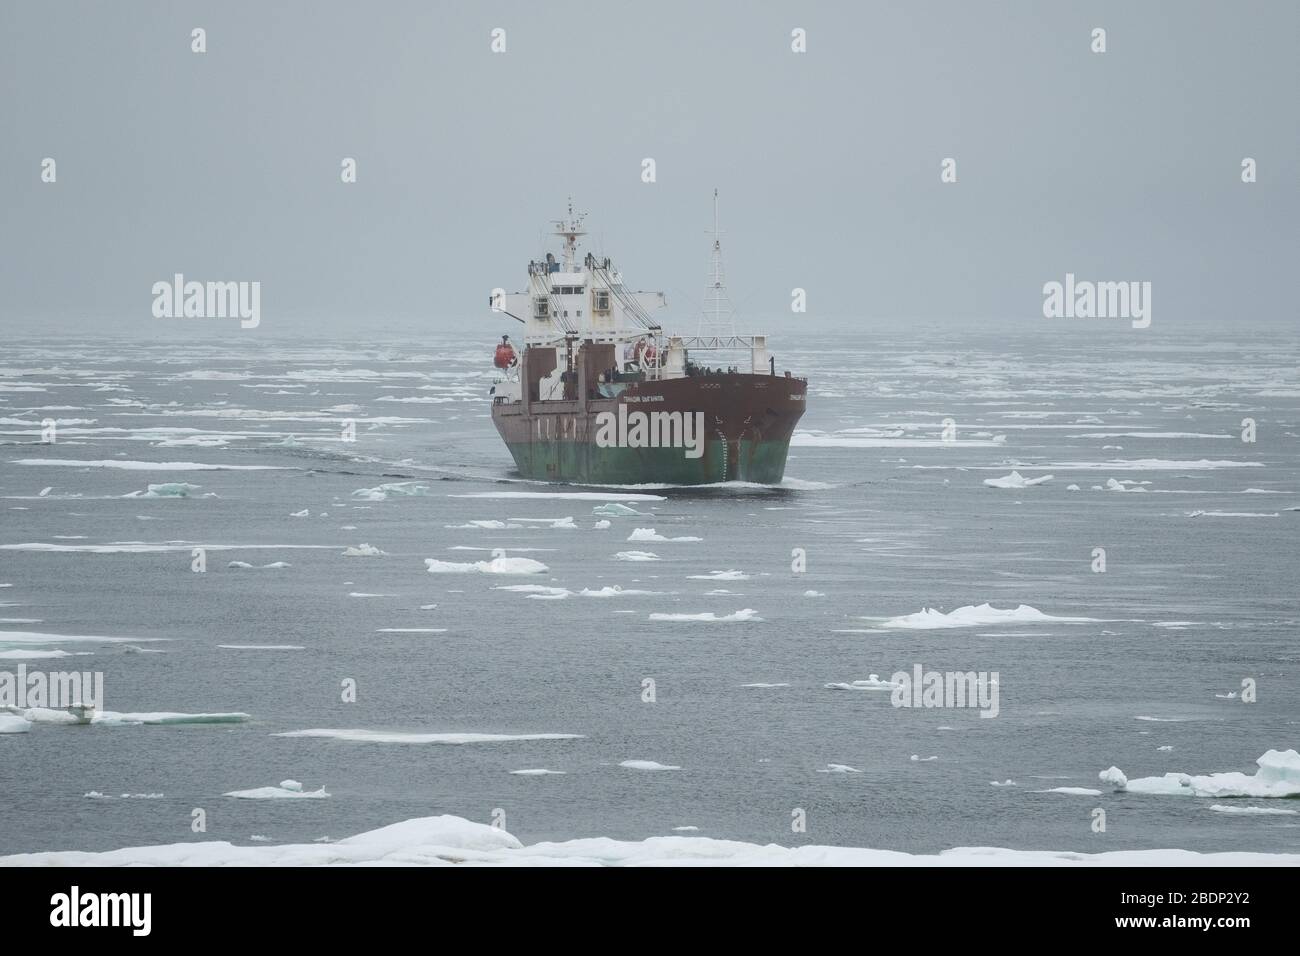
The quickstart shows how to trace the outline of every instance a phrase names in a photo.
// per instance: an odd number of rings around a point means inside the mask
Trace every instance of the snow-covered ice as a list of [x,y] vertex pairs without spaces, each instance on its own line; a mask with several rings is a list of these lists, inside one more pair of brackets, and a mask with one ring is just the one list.
[[691,536],[667,537],[657,533],[654,528],[637,528],[628,536],[627,541],[668,542],[698,542],[703,540],[702,538]]
[[653,621],[674,622],[760,622],[764,620],[752,609],[747,608],[727,615],[719,615],[713,612],[689,613],[677,613],[657,612],[649,614],[649,619]]
[[1224,798],[1229,797],[1272,798],[1300,797],[1300,753],[1293,749],[1284,751],[1268,750],[1255,761],[1259,769],[1253,775],[1235,771],[1198,775],[1179,773],[1167,773],[1158,777],[1128,778],[1115,766],[1099,773],[1099,778],[1119,791],[1134,793]]
[[931,608],[926,608],[917,613],[886,619],[879,626],[888,629],[938,629],[998,625],[1053,623],[1080,623],[1095,622],[1093,618],[1053,616],[1046,614],[1036,608],[1022,604],[1010,609],[999,609],[986,603],[978,606],[966,605],[947,613]]
[[510,575],[543,573],[549,570],[548,566],[536,560],[520,557],[497,556],[488,561],[466,562],[446,562],[430,558],[424,559],[429,573],[482,573]]
[[958,847],[935,854],[911,854],[899,851],[815,845],[785,847],[772,843],[764,845],[694,836],[657,836],[634,842],[597,837],[525,845],[504,829],[447,815],[411,819],[336,841],[301,844],[238,846],[225,841],[186,842],[99,852],[57,851],[0,857],[0,866],[221,866],[490,865],[527,866],[566,865],[611,866],[695,865],[740,866],[1214,866],[1300,866],[1300,853],[1198,852],[1175,849],[1152,849],[1085,853],[1069,850],[1018,850],[990,847]]
[[1000,478],[985,479],[983,484],[990,487],[1006,489],[1021,489],[1042,484],[1053,479],[1053,475],[1047,475],[1031,479],[1023,477],[1018,471],[1014,470],[1008,475]]

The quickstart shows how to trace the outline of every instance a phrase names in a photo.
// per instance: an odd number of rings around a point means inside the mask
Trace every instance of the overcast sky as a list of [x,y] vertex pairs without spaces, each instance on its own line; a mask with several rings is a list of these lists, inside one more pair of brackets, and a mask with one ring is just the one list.
[[[0,331],[25,336],[51,330],[158,334],[150,287],[180,271],[190,280],[260,280],[262,317],[257,333],[228,327],[230,335],[379,335],[423,329],[497,334],[501,319],[485,309],[491,288],[519,289],[549,221],[563,214],[569,196],[589,215],[592,248],[614,258],[633,287],[665,291],[681,327],[693,332],[708,267],[712,188],[720,188],[729,286],[745,326],[827,328],[850,319],[871,330],[919,322],[1044,324],[1042,284],[1073,272],[1082,279],[1151,281],[1154,327],[1193,322],[1297,326],[1300,188],[1300,3],[1276,2],[642,2],[43,2],[4,0],[0,12]],[[807,289],[807,315],[790,314],[792,288]],[[1241,183],[1242,157],[1258,161],[1258,183]],[[342,158],[358,160],[358,182],[340,182]],[[191,53],[192,28],[207,30],[207,53]],[[940,162],[956,159],[957,183],[940,183]],[[1090,51],[1092,28],[1106,29],[1107,53]],[[807,30],[807,53],[791,52],[793,28]],[[491,53],[491,30],[506,30],[506,53]],[[43,158],[56,159],[57,182],[41,182]],[[640,181],[645,157],[656,161],[657,182]]]

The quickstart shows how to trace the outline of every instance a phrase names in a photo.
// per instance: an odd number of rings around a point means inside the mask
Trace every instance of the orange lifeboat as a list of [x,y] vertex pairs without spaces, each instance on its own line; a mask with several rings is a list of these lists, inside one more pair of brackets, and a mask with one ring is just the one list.
[[517,362],[516,354],[513,347],[507,342],[503,342],[496,346],[494,357],[494,366],[499,369],[507,369],[513,367]]

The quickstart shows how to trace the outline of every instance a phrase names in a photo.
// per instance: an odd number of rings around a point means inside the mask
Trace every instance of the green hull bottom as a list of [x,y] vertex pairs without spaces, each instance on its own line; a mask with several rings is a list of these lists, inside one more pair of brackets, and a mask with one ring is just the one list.
[[588,443],[549,441],[506,444],[521,474],[532,479],[597,484],[708,484],[733,480],[775,485],[782,480],[790,440],[742,440],[729,446],[719,442],[706,442],[703,456],[687,459],[682,448],[641,448],[601,447]]

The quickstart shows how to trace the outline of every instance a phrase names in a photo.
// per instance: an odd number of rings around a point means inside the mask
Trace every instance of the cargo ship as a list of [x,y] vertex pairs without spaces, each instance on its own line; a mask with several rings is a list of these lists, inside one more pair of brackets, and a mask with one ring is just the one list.
[[[712,267],[696,336],[665,333],[659,315],[668,307],[663,292],[632,291],[609,258],[578,254],[585,219],[569,204],[567,217],[553,223],[560,250],[529,262],[527,291],[492,290],[491,310],[524,325],[514,339],[504,334],[494,353],[496,376],[491,389],[492,418],[522,477],[557,482],[624,485],[643,484],[699,485],[732,481],[775,484],[783,478],[791,435],[806,406],[807,380],[778,371],[764,334],[737,334],[724,280],[715,190]],[[697,360],[701,353],[740,359],[740,364],[722,365]]]

